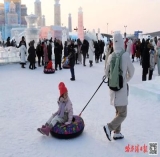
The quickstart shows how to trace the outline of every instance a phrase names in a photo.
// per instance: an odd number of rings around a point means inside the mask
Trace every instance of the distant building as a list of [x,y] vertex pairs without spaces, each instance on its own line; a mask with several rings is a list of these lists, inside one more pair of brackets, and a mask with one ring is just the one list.
[[38,26],[40,26],[41,28],[42,24],[42,15],[41,2],[40,0],[35,0],[34,4],[34,8],[35,14],[38,18]]
[[71,14],[69,14],[68,21],[68,26],[69,32],[72,32],[72,19]]
[[0,3],[0,30],[2,33],[2,39],[5,40],[9,37],[11,36],[11,29],[13,28],[17,28],[26,27],[27,24],[25,20],[25,16],[27,16],[27,9],[26,5],[22,5],[21,2],[21,0],[4,0],[4,3]]

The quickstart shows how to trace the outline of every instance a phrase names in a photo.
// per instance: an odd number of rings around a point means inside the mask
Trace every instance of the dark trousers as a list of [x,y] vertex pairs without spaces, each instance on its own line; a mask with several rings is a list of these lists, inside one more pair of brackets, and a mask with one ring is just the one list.
[[146,77],[148,73],[148,69],[143,68],[142,75],[142,81],[146,81]]
[[59,64],[59,69],[61,69],[61,57],[59,56],[55,56],[55,68],[56,70]]
[[87,58],[89,58],[89,53],[87,51]]
[[71,74],[71,76],[74,80],[75,78],[74,66],[71,66],[70,68]]
[[85,64],[87,53],[83,53],[83,65],[85,65]]
[[100,61],[102,61],[102,52],[100,55],[100,59],[99,57]]
[[91,68],[93,65],[93,61],[89,61],[90,65]]
[[99,59],[99,54],[95,54],[95,62],[98,63]]
[[24,65],[27,63],[21,63],[21,67],[24,68]]
[[35,63],[34,62],[30,62],[29,69],[35,69]]
[[75,61],[77,65],[78,57],[78,53],[76,53],[76,58]]
[[134,61],[135,54],[132,54],[132,60]]
[[[38,63],[39,67],[41,64],[41,62],[43,66],[44,64],[43,56],[38,56]],[[42,63],[41,61],[42,58]]]
[[153,70],[149,70],[149,76],[148,80],[152,80]]

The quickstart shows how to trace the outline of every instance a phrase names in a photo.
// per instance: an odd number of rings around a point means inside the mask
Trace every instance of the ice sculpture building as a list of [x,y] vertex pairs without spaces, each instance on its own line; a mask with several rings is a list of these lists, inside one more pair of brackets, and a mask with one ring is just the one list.
[[2,33],[2,39],[5,40],[7,39],[7,37],[11,36],[11,29],[14,28],[19,28],[26,27],[27,25],[25,18],[26,15],[27,17],[27,9],[26,5],[22,5],[21,2],[21,0],[4,0],[4,3],[0,3],[0,30]]

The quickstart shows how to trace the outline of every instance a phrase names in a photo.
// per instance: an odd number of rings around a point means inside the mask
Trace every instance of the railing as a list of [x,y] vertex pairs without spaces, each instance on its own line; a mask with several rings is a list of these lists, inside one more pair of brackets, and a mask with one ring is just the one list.
[[7,47],[3,48],[5,47],[0,47],[0,64],[5,63],[9,63],[20,62],[19,49],[15,47]]
[[[20,62],[20,55],[19,57],[20,52],[20,48],[13,47],[9,46],[11,47],[7,47],[3,48],[5,47],[0,47],[0,64],[9,63],[13,63]],[[56,59],[55,58],[54,53],[54,48],[52,48],[52,60]],[[36,60],[37,62],[37,58],[36,56]],[[26,58],[27,60],[27,57]]]

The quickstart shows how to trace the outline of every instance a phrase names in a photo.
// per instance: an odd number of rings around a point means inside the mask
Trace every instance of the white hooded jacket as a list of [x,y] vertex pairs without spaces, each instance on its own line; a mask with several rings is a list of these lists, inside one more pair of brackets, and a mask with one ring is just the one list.
[[89,43],[89,61],[93,61],[94,52],[95,50],[94,45],[92,40],[90,40]]
[[[128,95],[127,84],[133,76],[134,72],[134,67],[132,63],[128,52],[125,52],[122,56],[122,63],[123,79],[123,88],[117,92],[110,90],[110,99],[111,105],[118,106],[124,106],[128,105]],[[124,44],[122,36],[120,33],[115,33],[113,38],[113,42],[114,52],[117,53],[122,52],[120,51],[124,50]],[[106,66],[106,77],[108,77],[109,73],[109,68],[112,57],[112,54],[110,54],[108,58],[108,60]]]

